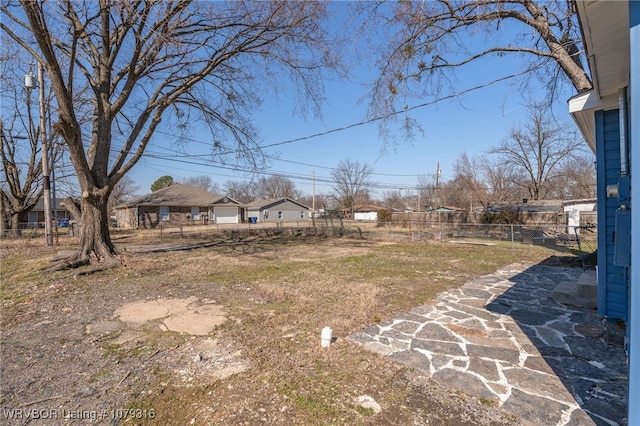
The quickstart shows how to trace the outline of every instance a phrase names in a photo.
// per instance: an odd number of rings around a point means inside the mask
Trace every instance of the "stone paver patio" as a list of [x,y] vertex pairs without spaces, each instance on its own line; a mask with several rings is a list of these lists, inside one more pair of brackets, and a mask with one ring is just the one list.
[[429,303],[367,328],[348,337],[368,349],[408,365],[455,389],[480,398],[494,401],[504,409],[516,415],[524,425],[626,425],[628,380],[626,358],[623,348],[607,344],[604,338],[605,323],[595,311],[558,304],[552,298],[553,290],[559,283],[577,281],[582,273],[594,273],[575,268],[525,264],[515,264],[493,274],[476,279],[453,291],[444,293]]

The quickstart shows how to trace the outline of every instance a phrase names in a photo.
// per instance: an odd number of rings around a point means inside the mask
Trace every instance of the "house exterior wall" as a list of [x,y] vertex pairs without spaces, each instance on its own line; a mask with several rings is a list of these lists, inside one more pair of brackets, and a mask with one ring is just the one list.
[[354,212],[354,220],[359,220],[376,221],[378,216],[378,215],[377,211],[374,211],[370,212]]
[[137,215],[137,208],[133,207],[129,208],[120,208],[115,210],[115,215],[118,227],[124,229],[135,229],[137,225],[136,224],[135,219]]
[[[640,140],[640,2],[633,1],[629,3],[630,29],[630,85],[628,89],[629,97],[629,133],[631,185],[631,200],[636,200],[635,206],[637,210],[640,197],[640,154],[637,150]],[[632,265],[630,269],[629,316],[629,388],[628,401],[640,401],[640,267],[637,263],[640,251],[640,213],[631,214],[631,245],[630,252],[635,253],[636,265]],[[634,402],[628,404],[628,425],[640,424],[640,405]]]
[[[42,207],[43,202],[42,198],[37,205],[33,209],[28,212],[22,212],[19,216],[19,222],[21,227],[31,228],[40,227],[44,227],[44,211]],[[51,210],[52,217],[55,216],[58,221],[65,220],[70,220],[72,217],[68,210],[65,209],[59,204],[64,200],[60,199],[56,199],[57,206],[52,206],[52,212]],[[10,215],[6,219],[10,221]]]
[[[20,226],[23,226],[29,228],[44,228],[44,211],[40,210],[32,210],[26,213],[22,213],[19,217]],[[57,210],[57,215],[58,223],[62,220],[71,220],[71,214],[66,210]],[[53,219],[53,211],[51,214],[52,221]]]
[[250,218],[255,217],[257,222],[285,222],[310,220],[309,209],[287,200],[283,201],[283,202],[263,208],[251,207],[248,210],[248,217]]
[[200,216],[198,220],[192,220],[192,206],[169,206],[169,215],[168,220],[160,220],[160,206],[138,206],[138,225],[140,229],[153,229],[160,226],[179,226],[202,225],[206,222],[202,216],[208,213],[208,207],[200,207]]
[[627,295],[628,277],[627,268],[614,264],[614,247],[616,212],[619,206],[618,196],[607,196],[607,188],[619,184],[620,178],[620,147],[619,116],[618,109],[606,111],[597,111],[595,115],[596,127],[597,184],[599,225],[598,242],[598,313],[612,319],[627,319]]

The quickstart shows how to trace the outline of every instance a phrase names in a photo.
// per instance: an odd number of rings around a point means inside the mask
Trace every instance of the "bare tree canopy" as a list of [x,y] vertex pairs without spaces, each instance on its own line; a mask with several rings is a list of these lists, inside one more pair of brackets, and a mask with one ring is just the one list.
[[[385,190],[382,195],[382,201],[385,208],[398,211],[403,211],[409,206],[416,203],[415,200],[413,204],[407,195],[403,194],[401,190]],[[410,198],[416,199],[419,197],[415,196]],[[418,210],[419,205],[415,206]]]
[[357,207],[357,203],[361,203],[369,199],[369,188],[372,183],[370,180],[373,171],[372,167],[365,163],[362,163],[348,159],[343,159],[331,172],[334,194],[337,200],[343,208],[348,209],[353,217],[353,210]]
[[502,163],[507,164],[517,173],[522,174],[523,178],[519,182],[526,190],[529,197],[534,200],[544,199],[551,188],[552,184],[559,176],[559,171],[563,163],[571,159],[577,154],[582,153],[584,143],[578,137],[576,133],[563,130],[563,126],[556,122],[550,114],[549,110],[542,105],[532,105],[528,107],[529,113],[528,121],[511,129],[508,136],[490,152],[497,155]]
[[[0,188],[1,216],[2,226],[4,226],[5,215],[10,218],[9,226],[13,230],[18,229],[20,214],[30,211],[36,204],[43,193],[42,176],[41,146],[38,142],[39,138],[37,128],[34,124],[29,108],[27,108],[26,120],[17,120],[25,126],[21,129],[25,132],[21,135],[16,132],[15,121],[11,123],[9,128],[5,128],[4,121],[0,119],[0,154],[2,161],[3,184]],[[14,111],[19,112],[18,107]]]
[[[488,58],[496,62],[496,70],[500,70],[499,57],[507,55],[520,55],[524,60],[522,74],[536,73],[549,91],[549,99],[555,98],[558,86],[568,82],[579,92],[591,89],[592,83],[582,62],[581,38],[575,14],[574,1],[490,0],[433,0],[429,1],[403,1],[390,5],[383,1],[357,2],[364,25],[382,25],[386,35],[381,46],[373,40],[374,55],[378,58],[378,76],[371,94],[371,115],[378,117],[394,117],[408,107],[407,99],[413,97],[422,98],[457,93],[460,89],[455,77],[455,71],[468,64]],[[410,128],[415,124],[407,117],[404,127]],[[504,78],[498,71],[491,78]]]
[[436,208],[439,203],[438,196],[437,185],[438,187],[438,177],[435,175],[418,175],[417,189],[418,195],[421,198],[420,205],[429,208]]
[[281,175],[271,175],[273,176],[263,177],[256,183],[256,190],[258,198],[266,199],[275,198],[287,197],[295,200],[299,198],[300,192],[296,189],[293,181],[288,177]]
[[588,152],[581,155],[576,155],[564,162],[560,167],[557,173],[557,177],[550,190],[550,194],[553,198],[569,200],[574,199],[587,199],[596,198],[596,180],[595,157],[592,153]]
[[501,158],[484,155],[470,157],[466,152],[459,155],[454,165],[454,178],[456,191],[465,192],[464,199],[471,205],[480,205],[485,208],[492,203],[499,202],[509,202],[521,198],[522,192],[521,173],[510,163],[506,162]]
[[115,206],[119,204],[130,200],[136,197],[140,188],[136,183],[131,177],[127,175],[122,178],[115,186],[113,190],[109,199],[109,205],[108,209],[110,213],[113,212]]
[[256,196],[256,187],[255,182],[247,181],[227,181],[224,185],[224,194],[241,203],[247,203],[255,200]]
[[[73,215],[81,218],[79,252],[67,261],[67,267],[88,264],[91,258],[113,261],[115,253],[108,231],[107,201],[116,183],[138,162],[155,133],[161,128],[187,132],[197,122],[211,131],[214,152],[232,152],[237,161],[259,164],[259,141],[250,122],[250,112],[261,102],[257,94],[274,93],[285,83],[295,86],[301,108],[317,110],[324,99],[321,82],[322,72],[337,65],[328,49],[336,45],[328,38],[323,25],[328,5],[323,2],[245,1],[222,2],[172,1],[142,2],[112,0],[48,2],[23,0],[18,3],[2,3],[0,27],[13,42],[18,44],[46,67],[47,76],[57,101],[59,117],[56,129],[64,138],[82,191],[81,209]],[[82,127],[77,110],[80,93],[92,110],[92,122]]]
[[[25,75],[33,69],[29,56],[4,46],[0,60],[1,69],[0,76],[0,91],[2,98],[2,113],[0,119],[0,158],[2,167],[0,183],[0,222],[3,227],[8,216],[9,227],[14,230],[18,229],[20,216],[32,210],[42,196],[43,190],[42,156],[40,118],[38,112],[38,90],[24,87]],[[50,132],[46,132],[47,146],[52,147],[50,160],[58,159],[61,151],[58,137]],[[45,92],[46,104],[50,104],[51,92]],[[45,113],[45,127],[47,127],[49,115]]]
[[205,175],[200,175],[186,178],[181,180],[181,183],[199,188],[213,193],[217,194],[221,193],[219,184],[212,180],[211,176]]

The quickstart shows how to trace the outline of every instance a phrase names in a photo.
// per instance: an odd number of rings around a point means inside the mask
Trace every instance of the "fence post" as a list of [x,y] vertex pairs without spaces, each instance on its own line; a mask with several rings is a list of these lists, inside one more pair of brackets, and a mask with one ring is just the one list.
[[512,249],[512,253],[515,249],[515,244],[514,229],[514,225],[512,224],[510,224],[511,232],[511,237]]

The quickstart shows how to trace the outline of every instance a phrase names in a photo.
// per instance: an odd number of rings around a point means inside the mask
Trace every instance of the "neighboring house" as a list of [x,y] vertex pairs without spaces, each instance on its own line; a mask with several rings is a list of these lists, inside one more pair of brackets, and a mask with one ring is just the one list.
[[292,199],[285,197],[272,199],[256,200],[247,204],[247,215],[251,223],[261,222],[273,222],[302,221],[309,220],[311,216],[309,207]]
[[[30,228],[44,228],[44,198],[41,197],[37,203],[31,211],[21,214],[19,220],[21,227]],[[56,198],[55,201],[51,205],[51,213],[53,217],[57,219],[58,226],[67,226],[72,217],[70,213],[62,206],[63,202],[63,198]]]
[[486,210],[492,212],[500,212],[509,209],[523,213],[551,213],[555,214],[562,212],[563,200],[529,200],[525,199],[520,203],[493,203],[488,206]]
[[568,234],[573,235],[580,232],[576,227],[591,225],[597,225],[597,211],[596,206],[597,204],[596,199],[583,199],[581,200],[570,200],[564,201],[562,205],[566,220]]
[[527,225],[555,223],[559,214],[563,212],[563,204],[562,200],[525,200],[520,203],[494,203],[489,205],[484,211],[497,214],[502,212],[509,211],[516,213],[519,222]]
[[244,206],[233,199],[191,186],[179,184],[174,184],[165,188],[139,197],[115,207],[115,214],[118,227],[127,229],[134,228],[151,229],[161,225],[166,226],[192,225],[213,223],[222,224],[239,223],[244,220]]
[[[638,263],[640,258],[640,215],[631,208],[638,209],[640,198],[640,145],[640,1],[576,1],[585,48],[594,85],[593,90],[572,97],[569,101],[569,110],[589,146],[596,153],[597,175],[598,246],[598,312],[610,320],[624,320],[626,324],[626,346],[629,356],[629,387],[628,404],[628,425],[640,425],[640,419],[640,389],[640,267],[632,259],[631,252]],[[634,197],[637,205],[632,207]]]
[[354,220],[359,221],[377,221],[378,217],[378,210],[384,210],[384,208],[379,206],[371,205],[358,206],[354,211]]

